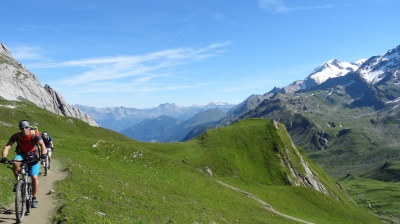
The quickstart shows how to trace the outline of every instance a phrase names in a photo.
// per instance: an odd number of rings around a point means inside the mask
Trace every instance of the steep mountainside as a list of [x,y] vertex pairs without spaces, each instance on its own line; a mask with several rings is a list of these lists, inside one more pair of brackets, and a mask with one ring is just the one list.
[[[398,76],[400,68],[400,46],[380,56],[374,56],[367,60],[355,71],[351,71],[344,75],[334,75],[323,82],[302,90],[291,92],[281,92],[275,91],[254,109],[236,116],[226,118],[224,125],[246,118],[265,118],[274,119],[283,123],[291,135],[296,145],[302,146],[310,158],[322,165],[329,173],[337,177],[342,177],[349,173],[367,174],[382,166],[387,160],[394,161],[400,160],[400,142],[398,141],[400,134],[398,127],[400,123],[396,118],[400,116],[400,77]],[[324,72],[320,68],[319,72]]]
[[0,93],[0,97],[9,100],[27,100],[32,102],[38,106],[59,115],[75,117],[84,121],[93,126],[97,126],[97,123],[88,115],[66,103],[62,96],[49,86],[47,85],[43,87],[37,77],[28,70],[20,63],[15,60],[8,49],[4,45],[0,43],[0,87],[1,85]]
[[350,173],[362,175],[367,175],[384,165],[388,161],[400,161],[400,140],[399,122],[400,112],[400,62],[400,47],[396,47],[383,55],[372,57],[367,60],[361,60],[346,67],[349,63],[341,63],[336,60],[329,61],[318,68],[304,80],[297,81],[286,87],[274,89],[263,95],[253,95],[231,110],[222,121],[215,124],[205,124],[192,130],[183,140],[187,140],[197,136],[209,129],[229,125],[247,118],[267,118],[282,122],[286,127],[296,145],[302,146],[308,156],[321,165],[332,175],[338,178],[343,177]]

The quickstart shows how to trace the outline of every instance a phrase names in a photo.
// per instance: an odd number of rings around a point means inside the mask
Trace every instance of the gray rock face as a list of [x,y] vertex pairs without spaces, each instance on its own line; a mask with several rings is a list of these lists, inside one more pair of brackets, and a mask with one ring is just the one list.
[[0,97],[12,101],[19,101],[23,99],[30,101],[40,107],[54,113],[59,115],[78,118],[93,126],[98,126],[98,124],[88,115],[66,103],[62,96],[49,86],[46,84],[44,88],[38,79],[38,78],[27,69],[20,63],[13,58],[10,51],[2,44],[0,42]]

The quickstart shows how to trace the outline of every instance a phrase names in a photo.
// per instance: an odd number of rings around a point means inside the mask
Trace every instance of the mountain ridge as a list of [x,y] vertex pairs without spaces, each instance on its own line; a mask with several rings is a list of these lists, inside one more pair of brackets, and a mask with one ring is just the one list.
[[14,101],[29,100],[38,106],[56,114],[64,116],[75,117],[84,121],[93,126],[99,126],[89,115],[84,113],[80,110],[71,106],[64,100],[62,96],[48,85],[47,84],[43,87],[39,79],[19,62],[13,58],[11,53],[6,46],[0,43],[0,86],[2,87],[0,91],[0,97],[5,99]]
[[171,103],[165,103],[155,107],[143,109],[120,107],[116,107],[98,108],[81,105],[73,105],[93,117],[100,126],[106,128],[119,132],[135,125],[146,119],[154,119],[163,115],[177,119],[181,121],[185,121],[191,118],[197,114],[213,108],[218,108],[225,112],[229,111],[234,105],[217,101],[213,101],[206,105],[195,105],[188,107],[181,106]]

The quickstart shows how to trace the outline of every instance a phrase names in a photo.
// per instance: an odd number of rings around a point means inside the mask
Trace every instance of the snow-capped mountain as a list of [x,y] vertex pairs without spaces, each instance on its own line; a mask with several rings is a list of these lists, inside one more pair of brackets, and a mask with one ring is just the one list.
[[357,71],[360,66],[367,60],[365,59],[361,59],[355,62],[341,62],[336,59],[331,60],[324,63],[320,66],[315,69],[310,75],[303,80],[298,80],[287,86],[280,88],[277,87],[270,91],[268,94],[279,92],[282,93],[292,93],[296,92],[300,90],[306,90],[323,83],[329,79],[344,76],[351,72]]
[[320,84],[324,82],[330,78],[334,78],[342,76],[344,76],[350,72],[353,72],[357,70],[366,60],[367,59],[362,59],[356,62],[340,62],[336,59],[333,59],[327,62],[326,62],[317,68],[306,78],[302,84],[301,89],[307,89]]
[[364,79],[373,84],[378,82],[382,80],[385,76],[394,72],[395,71],[399,70],[400,66],[400,46],[397,46],[396,48],[389,50],[386,54],[372,57],[365,62],[359,69],[359,73]]

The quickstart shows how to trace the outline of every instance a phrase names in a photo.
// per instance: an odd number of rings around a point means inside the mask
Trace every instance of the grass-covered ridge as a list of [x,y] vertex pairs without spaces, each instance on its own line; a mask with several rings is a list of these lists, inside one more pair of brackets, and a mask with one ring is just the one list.
[[[27,103],[12,103],[0,100],[0,141],[6,142],[17,129],[18,120],[27,119],[33,124],[38,126],[40,131],[48,131],[55,141],[54,157],[61,161],[65,170],[69,173],[68,178],[59,183],[56,189],[59,204],[53,222],[67,223],[298,223],[272,212],[254,199],[221,184],[217,180],[243,190],[266,202],[281,213],[314,223],[379,223],[374,216],[357,207],[346,194],[320,167],[308,160],[300,150],[301,155],[332,195],[323,194],[309,187],[291,185],[287,178],[292,174],[287,165],[280,163],[290,164],[302,174],[301,162],[292,150],[292,143],[279,123],[277,127],[270,120],[258,119],[244,120],[232,126],[211,130],[195,139],[181,143],[146,143],[134,141],[115,132],[100,128],[92,127],[77,119],[58,116]],[[0,170],[0,189],[10,189],[14,181],[10,170],[2,166]],[[0,199],[0,205],[11,203],[13,195],[11,191],[5,191]],[[213,171],[211,177],[206,167]]]

